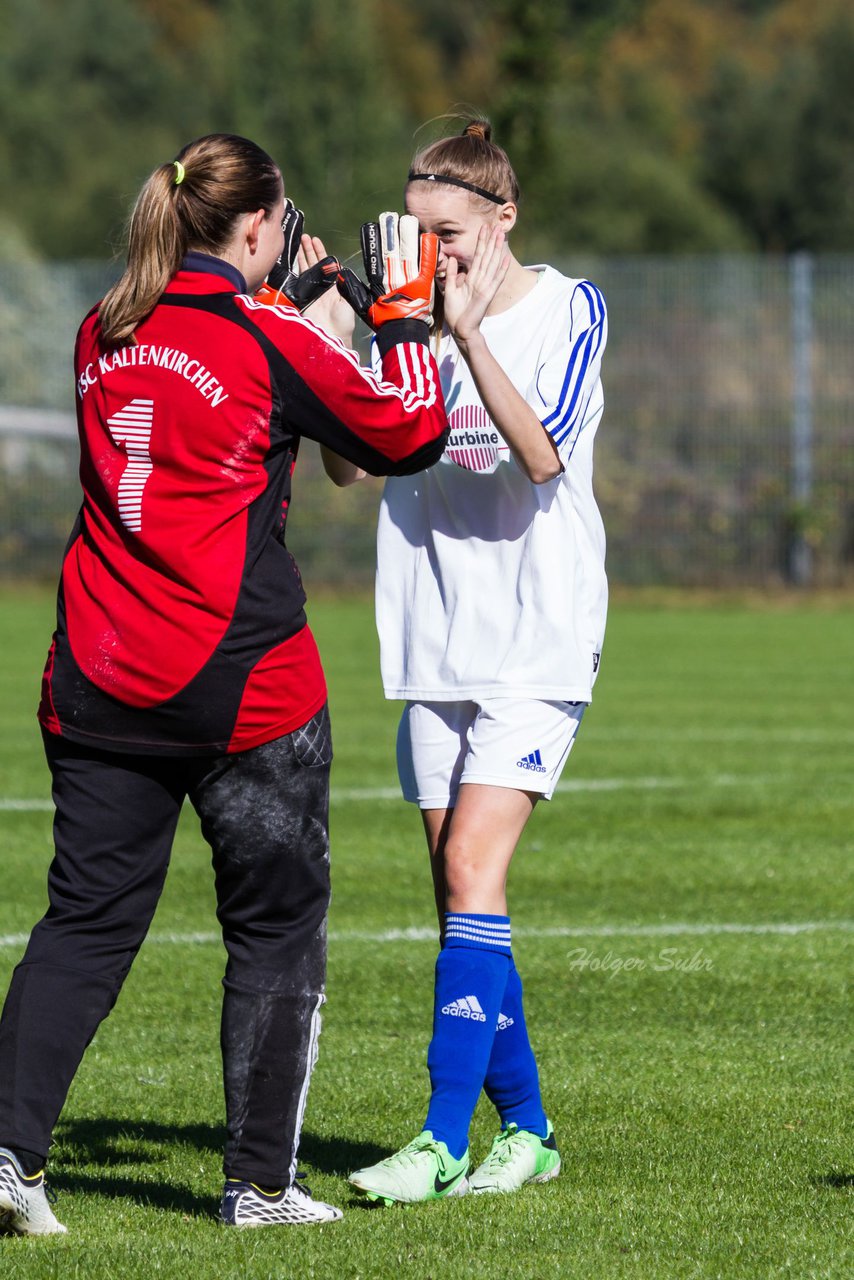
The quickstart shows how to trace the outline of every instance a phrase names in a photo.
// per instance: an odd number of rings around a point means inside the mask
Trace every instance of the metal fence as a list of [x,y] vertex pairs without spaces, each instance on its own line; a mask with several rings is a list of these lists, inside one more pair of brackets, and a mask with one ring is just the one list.
[[[603,369],[606,409],[597,441],[596,488],[608,535],[608,570],[613,583],[766,586],[785,580],[831,586],[854,580],[854,256],[776,258],[737,255],[712,257],[567,259],[558,265],[570,275],[587,275],[602,288],[609,306],[610,338]],[[77,263],[30,267],[0,264],[0,575],[54,576],[78,501],[71,361],[75,327],[112,276],[107,264]],[[381,482],[336,491],[322,475],[316,447],[306,440],[301,450],[289,523],[291,545],[310,584],[366,585],[374,569],[374,529]]]

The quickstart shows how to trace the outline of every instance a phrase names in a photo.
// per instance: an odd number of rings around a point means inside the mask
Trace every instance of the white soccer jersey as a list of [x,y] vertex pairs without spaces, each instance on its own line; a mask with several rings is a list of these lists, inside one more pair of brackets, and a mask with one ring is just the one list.
[[604,407],[599,370],[608,328],[601,293],[587,280],[571,280],[545,265],[534,288],[509,310],[485,318],[480,328],[493,355],[552,436],[564,467],[561,476],[536,486],[520,470],[480,400],[466,364],[449,334],[442,336],[438,359],[451,434],[441,461],[422,473],[387,480],[380,508],[376,605],[384,692],[388,698],[440,701],[506,696],[589,702],[603,641],[607,603],[604,530],[592,489],[593,440]]

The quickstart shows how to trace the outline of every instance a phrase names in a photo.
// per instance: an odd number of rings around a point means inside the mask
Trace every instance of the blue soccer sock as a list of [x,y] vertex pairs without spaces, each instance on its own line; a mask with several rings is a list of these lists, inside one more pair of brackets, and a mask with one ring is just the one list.
[[524,1015],[522,983],[512,958],[506,988],[501,1002],[497,1028],[484,1082],[484,1090],[497,1109],[503,1128],[512,1123],[543,1138],[547,1136],[547,1121],[542,1105],[536,1061],[530,1044]]
[[500,1003],[506,987],[511,960],[509,918],[504,916],[447,913],[445,917],[445,940],[436,962],[435,978],[433,1036],[427,1053],[432,1093],[424,1128],[446,1144],[453,1158],[460,1159],[468,1145],[468,1132],[473,1112],[483,1085],[496,1030]]

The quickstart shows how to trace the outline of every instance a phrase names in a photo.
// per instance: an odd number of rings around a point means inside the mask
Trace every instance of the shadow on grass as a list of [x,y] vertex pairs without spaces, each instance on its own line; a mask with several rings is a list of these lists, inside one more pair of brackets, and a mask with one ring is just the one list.
[[171,1211],[188,1218],[195,1217],[210,1218],[216,1216],[218,1204],[213,1196],[200,1196],[185,1186],[165,1182],[145,1181],[130,1177],[74,1172],[65,1173],[60,1170],[49,1172],[49,1188],[62,1193],[90,1195],[108,1199],[129,1199],[142,1206]]
[[105,1118],[62,1121],[56,1131],[62,1157],[75,1164],[101,1164],[111,1166],[156,1164],[162,1158],[158,1148],[188,1145],[198,1151],[222,1152],[225,1140],[225,1127],[206,1124],[184,1125],[168,1125],[146,1121]]
[[854,1173],[843,1173],[835,1172],[835,1173],[824,1175],[811,1179],[813,1185],[819,1188],[846,1189],[854,1187]]
[[372,1143],[353,1142],[343,1138],[324,1138],[307,1132],[302,1135],[299,1151],[300,1162],[325,1174],[345,1177],[354,1170],[374,1163],[393,1153],[394,1148],[379,1147]]
[[[124,1167],[156,1166],[162,1162],[168,1148],[185,1147],[217,1155],[222,1153],[226,1136],[224,1126],[204,1124],[170,1126],[148,1121],[128,1121],[106,1118],[63,1121],[57,1131],[59,1149],[50,1163],[49,1184],[57,1190],[71,1194],[77,1192],[113,1198],[129,1198],[140,1204],[194,1216],[208,1217],[216,1210],[209,1197],[198,1195],[187,1187],[157,1179],[153,1171],[151,1180],[113,1172]],[[312,1170],[338,1177],[390,1154],[386,1149],[341,1138],[326,1138],[304,1131],[300,1145],[300,1165],[310,1177]],[[102,1166],[104,1173],[93,1171],[90,1166]]]

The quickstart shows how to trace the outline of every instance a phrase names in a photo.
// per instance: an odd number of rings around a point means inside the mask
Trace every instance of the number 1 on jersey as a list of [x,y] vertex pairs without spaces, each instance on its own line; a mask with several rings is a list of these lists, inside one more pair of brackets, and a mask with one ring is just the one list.
[[149,450],[153,421],[154,401],[147,399],[134,399],[107,420],[114,443],[118,446],[125,445],[128,462],[118,485],[118,507],[120,519],[127,529],[136,532],[141,531],[143,491],[153,468]]

